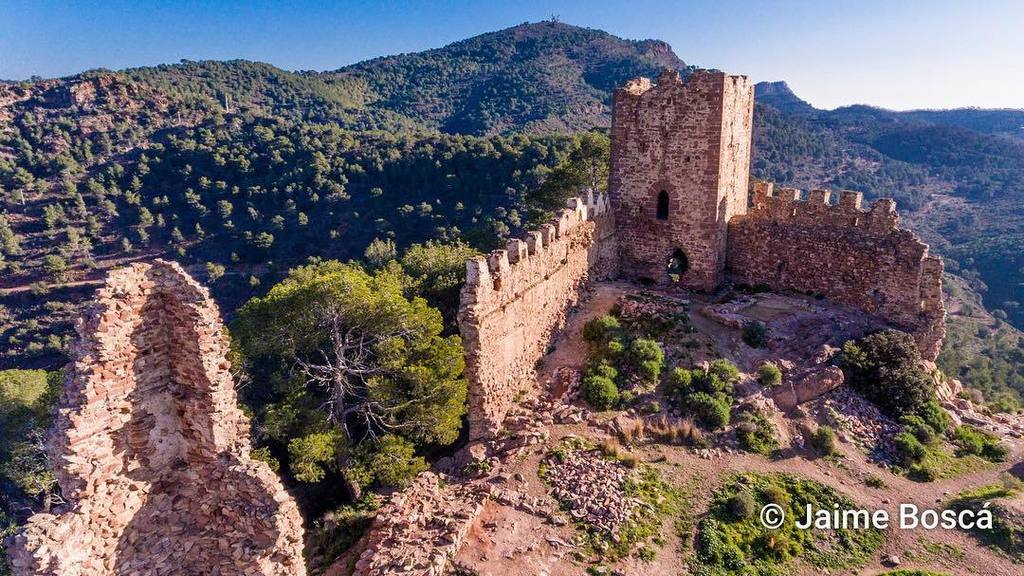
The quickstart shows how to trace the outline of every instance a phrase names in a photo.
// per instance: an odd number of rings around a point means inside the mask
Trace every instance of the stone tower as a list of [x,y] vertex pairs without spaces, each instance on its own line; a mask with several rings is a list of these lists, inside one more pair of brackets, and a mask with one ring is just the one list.
[[665,70],[654,85],[646,78],[635,79],[615,91],[613,102],[612,139],[609,195],[616,222],[623,275],[629,278],[660,283],[678,282],[693,289],[714,290],[723,280],[726,255],[728,220],[734,215],[746,213],[752,127],[753,86],[748,78],[711,71],[697,71],[683,81],[675,70]]

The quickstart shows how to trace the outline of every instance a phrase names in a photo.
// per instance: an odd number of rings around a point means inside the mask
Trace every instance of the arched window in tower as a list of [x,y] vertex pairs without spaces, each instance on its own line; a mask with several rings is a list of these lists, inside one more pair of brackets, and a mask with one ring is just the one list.
[[669,198],[668,194],[664,189],[658,193],[657,201],[656,218],[660,220],[667,220],[669,215]]

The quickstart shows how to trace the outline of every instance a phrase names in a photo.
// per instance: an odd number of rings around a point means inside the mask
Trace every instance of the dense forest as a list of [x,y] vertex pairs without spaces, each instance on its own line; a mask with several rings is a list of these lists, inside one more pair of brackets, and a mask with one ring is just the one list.
[[[662,41],[625,41],[603,32],[546,21],[483,35],[427,52],[379,58],[328,72],[290,72],[256,62],[191,62],[121,71],[92,71],[68,78],[0,84],[0,369],[0,410],[0,426],[30,440],[42,430],[77,312],[107,268],[135,260],[160,256],[179,260],[210,287],[248,352],[243,364],[260,383],[242,394],[258,422],[260,454],[288,470],[291,481],[309,483],[304,502],[315,502],[322,477],[340,472],[327,461],[371,462],[378,452],[362,450],[352,438],[337,439],[296,415],[318,402],[269,369],[287,353],[254,336],[245,322],[266,321],[260,308],[311,277],[375,287],[422,318],[424,338],[451,338],[464,257],[490,249],[542,219],[579,189],[602,187],[607,173],[609,104],[613,87],[637,75],[656,76],[662,66],[691,71]],[[758,86],[752,175],[789,186],[857,189],[872,197],[895,197],[907,221],[945,258],[952,276],[946,293],[968,304],[954,315],[941,365],[999,410],[1017,410],[1024,396],[1024,356],[1016,327],[1024,326],[1024,227],[1018,206],[1024,197],[1024,112],[975,110],[895,112],[862,106],[817,111],[778,82]],[[6,510],[45,506],[53,484],[32,441],[0,443],[0,481]],[[392,478],[348,478],[353,494],[371,486],[397,484],[421,465],[414,453],[452,442],[459,398],[458,375],[445,374],[448,419],[380,442],[407,458]],[[452,351],[441,346],[431,353],[442,357]]]

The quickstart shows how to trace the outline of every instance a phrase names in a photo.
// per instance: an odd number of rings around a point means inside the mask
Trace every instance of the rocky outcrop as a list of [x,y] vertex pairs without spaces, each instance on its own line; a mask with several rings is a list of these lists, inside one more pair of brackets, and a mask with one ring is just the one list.
[[15,575],[92,576],[121,575],[304,575],[302,522],[296,504],[267,465],[250,457],[249,422],[239,409],[227,358],[228,344],[217,309],[205,289],[188,276],[178,264],[159,260],[151,264],[137,264],[111,273],[80,323],[48,448],[66,504],[57,514],[36,514],[8,546]]

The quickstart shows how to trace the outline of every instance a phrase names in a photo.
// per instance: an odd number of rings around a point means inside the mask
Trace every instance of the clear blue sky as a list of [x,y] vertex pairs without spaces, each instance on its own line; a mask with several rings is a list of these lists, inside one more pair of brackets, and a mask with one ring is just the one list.
[[862,102],[896,109],[971,106],[1024,108],[1024,0],[809,0],[589,1],[557,2],[513,1],[356,2],[306,1],[96,1],[0,0],[0,78],[53,77],[98,67],[115,68],[176,62],[181,59],[250,59],[268,62],[287,69],[332,69],[375,56],[423,50],[482,33],[557,15],[563,22],[602,29],[629,39],[656,38],[668,41],[685,62],[749,75],[757,81],[785,79],[799,96],[822,108]]

